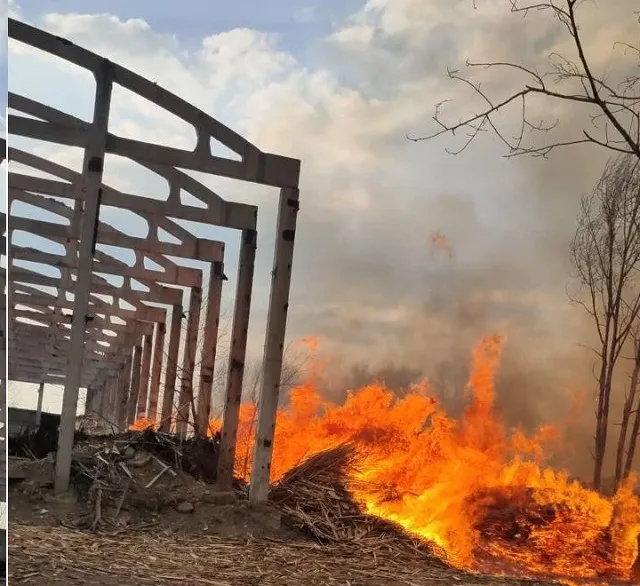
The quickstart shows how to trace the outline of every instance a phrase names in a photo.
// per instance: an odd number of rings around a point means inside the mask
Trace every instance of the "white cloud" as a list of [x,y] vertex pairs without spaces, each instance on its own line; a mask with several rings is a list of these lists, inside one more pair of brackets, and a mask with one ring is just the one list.
[[9,17],[18,19],[22,18],[22,10],[15,0],[8,0],[7,7],[7,13]]

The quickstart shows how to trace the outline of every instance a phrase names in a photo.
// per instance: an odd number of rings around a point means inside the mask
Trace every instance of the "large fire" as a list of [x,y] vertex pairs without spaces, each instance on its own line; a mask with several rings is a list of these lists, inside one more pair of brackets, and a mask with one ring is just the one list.
[[[381,384],[373,384],[350,393],[342,406],[323,401],[312,382],[291,390],[288,407],[278,412],[272,471],[273,482],[308,457],[344,443],[354,444],[360,462],[353,474],[352,492],[369,513],[397,523],[410,532],[440,545],[455,566],[500,573],[504,571],[569,578],[633,580],[632,568],[637,555],[640,530],[640,500],[633,492],[633,478],[612,498],[606,498],[570,479],[568,474],[543,466],[545,445],[554,435],[552,428],[543,428],[533,437],[507,427],[495,411],[494,379],[504,341],[498,337],[483,338],[473,352],[467,409],[457,421],[446,414],[424,381],[400,397]],[[248,478],[251,465],[255,415],[254,404],[241,405],[236,468],[237,476]],[[221,421],[211,422],[211,432],[220,428]]]

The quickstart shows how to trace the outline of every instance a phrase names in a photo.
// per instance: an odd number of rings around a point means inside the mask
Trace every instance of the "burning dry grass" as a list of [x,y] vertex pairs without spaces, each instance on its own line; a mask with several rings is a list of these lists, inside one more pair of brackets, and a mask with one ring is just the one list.
[[[600,576],[591,576],[580,583],[630,583],[616,574],[614,525],[603,529],[588,515],[577,519],[573,510],[564,503],[555,503],[553,494],[550,503],[544,504],[545,495],[533,489],[497,487],[493,489],[470,494],[466,507],[479,513],[476,524],[477,538],[474,554],[478,568],[487,573],[526,576],[574,581],[577,568],[585,562],[601,569]],[[285,475],[271,490],[270,498],[298,529],[310,534],[322,543],[355,543],[365,550],[380,546],[408,555],[423,556],[433,566],[448,561],[447,551],[428,541],[420,540],[405,531],[402,526],[365,513],[366,503],[356,501],[354,495],[373,488],[354,480],[359,472],[357,449],[352,445],[343,445],[311,457]],[[572,549],[559,556],[553,544],[557,542],[555,523],[575,530],[577,536],[565,535],[562,542]],[[531,536],[549,533],[548,547],[541,547]],[[594,532],[593,547],[584,547],[584,532]]]
[[[351,392],[342,406],[323,401],[312,382],[292,390],[287,408],[278,411],[271,480],[279,481],[306,458],[344,444],[353,445],[359,465],[351,469],[346,486],[366,513],[400,525],[407,532],[441,547],[455,566],[489,572],[504,572],[559,578],[630,581],[635,583],[640,527],[640,500],[633,492],[633,479],[612,498],[604,497],[572,480],[568,473],[548,467],[546,456],[558,438],[555,429],[543,425],[533,436],[507,426],[495,408],[495,379],[504,342],[500,336],[489,336],[480,341],[472,353],[467,407],[457,420],[446,413],[431,392],[427,383],[416,385],[400,398],[383,384],[374,384]],[[236,473],[241,476],[251,466],[241,458],[255,442],[253,410],[248,406],[240,412],[239,445]]]
[[[311,383],[292,390],[288,407],[278,411],[272,470],[272,499],[297,525],[331,548],[351,547],[365,557],[377,558],[379,549],[428,561],[428,567],[434,569],[433,548],[416,545],[407,533],[444,549],[447,560],[457,567],[492,573],[503,572],[573,580],[638,583],[638,536],[640,532],[640,500],[633,492],[632,479],[612,498],[606,498],[571,480],[568,474],[546,466],[545,449],[555,436],[554,430],[545,426],[532,436],[506,426],[496,409],[494,381],[504,340],[492,335],[482,340],[472,354],[467,408],[458,420],[449,416],[431,393],[426,383],[413,388],[400,398],[380,383],[351,392],[342,406],[324,401]],[[255,435],[255,406],[241,406],[235,474],[246,480]],[[218,430],[221,422],[213,422],[212,429]]]
[[385,546],[397,552],[403,550],[409,553],[423,554],[430,557],[432,564],[441,564],[447,554],[435,546],[410,536],[399,526],[380,518],[362,513],[363,505],[355,500],[348,487],[353,488],[352,473],[357,467],[357,455],[352,445],[343,445],[311,457],[285,475],[270,491],[269,499],[286,517],[291,524],[312,536],[322,543],[357,543],[361,548]]
[[467,575],[430,562],[430,558],[419,552],[392,548],[385,544],[363,546],[357,543],[325,545],[268,540],[231,541],[209,536],[172,536],[148,532],[130,532],[113,535],[89,535],[62,528],[19,526],[11,526],[9,549],[9,580],[11,584],[47,584],[120,586],[126,584],[163,586],[190,585],[229,586],[298,586],[305,584],[321,586],[424,586],[438,584],[497,586],[519,583],[500,579]]

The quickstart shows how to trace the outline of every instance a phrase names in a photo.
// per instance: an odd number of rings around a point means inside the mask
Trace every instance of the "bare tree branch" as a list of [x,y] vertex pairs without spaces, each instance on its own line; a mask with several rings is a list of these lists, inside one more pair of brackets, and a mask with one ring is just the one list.
[[[448,78],[470,88],[487,106],[479,112],[454,122],[445,121],[442,116],[442,106],[447,100],[437,103],[433,119],[439,128],[432,133],[407,138],[415,142],[429,140],[448,134],[454,137],[463,132],[467,135],[459,148],[446,150],[451,154],[458,154],[464,151],[482,131],[491,131],[508,149],[507,158],[525,154],[546,157],[555,149],[581,144],[591,144],[606,148],[616,153],[631,154],[640,159],[640,75],[633,74],[625,75],[615,83],[609,82],[596,74],[587,54],[579,25],[577,12],[581,3],[576,0],[551,0],[543,2],[526,3],[520,0],[510,0],[511,12],[526,17],[531,11],[548,12],[563,25],[572,41],[576,60],[552,52],[548,59],[547,70],[543,72],[525,65],[507,61],[479,62],[466,61],[467,69],[503,70],[525,75],[528,80],[519,90],[498,99],[491,98],[478,82],[469,79],[456,70],[447,70]],[[536,135],[550,133],[560,122],[531,121],[528,116],[528,99],[536,96],[542,96],[553,100],[566,101],[592,107],[595,113],[591,116],[591,129],[585,126],[576,138],[550,141],[541,145],[536,143]],[[521,105],[521,119],[518,133],[510,138],[498,126],[494,118],[518,101]],[[636,63],[640,70],[640,46],[618,40],[612,48]],[[597,126],[600,120],[605,120],[604,128]]]

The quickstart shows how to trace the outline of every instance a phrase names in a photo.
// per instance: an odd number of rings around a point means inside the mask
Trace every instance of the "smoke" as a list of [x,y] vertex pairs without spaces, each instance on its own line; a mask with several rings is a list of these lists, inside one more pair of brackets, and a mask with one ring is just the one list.
[[[474,110],[476,105],[460,86],[448,85],[441,77],[448,65],[455,69],[467,55],[476,60],[501,59],[544,67],[553,51],[572,55],[565,31],[547,15],[533,15],[525,21],[513,17],[504,3],[489,1],[473,12],[468,2],[422,2],[418,0],[389,0],[369,3],[352,24],[335,34],[326,53],[341,64],[337,81],[328,84],[316,103],[273,105],[265,119],[248,124],[255,141],[303,157],[303,180],[291,309],[290,336],[314,333],[324,338],[324,351],[331,356],[329,377],[344,389],[379,377],[400,388],[425,375],[454,412],[460,408],[471,348],[484,334],[499,333],[508,336],[497,385],[498,405],[508,424],[532,430],[544,423],[557,423],[571,411],[575,388],[586,389],[581,417],[571,425],[574,470],[582,474],[590,463],[594,355],[582,346],[594,343],[592,325],[580,309],[570,305],[566,288],[572,277],[567,248],[574,231],[580,196],[593,187],[609,154],[598,148],[578,146],[556,151],[548,159],[503,160],[504,145],[488,134],[480,137],[460,155],[450,158],[443,152],[450,139],[414,144],[403,137],[433,130],[433,105],[450,96],[456,100],[450,120]],[[628,0],[613,13],[585,7],[583,34],[598,71],[610,70],[613,40],[632,39],[638,25],[628,19],[634,6]],[[592,112],[547,100],[532,103],[530,115],[563,121],[553,133],[536,137],[541,143],[579,137]],[[516,75],[488,76],[489,90],[504,95],[520,82]],[[506,131],[516,133],[520,111],[499,119]],[[456,252],[434,255],[434,248]]]
[[[533,429],[542,423],[557,422],[570,412],[576,388],[586,396],[581,414],[571,420],[572,443],[577,444],[574,462],[589,460],[594,356],[579,344],[592,344],[593,329],[581,309],[570,306],[565,288],[571,277],[568,253],[580,196],[593,188],[608,155],[598,148],[574,147],[553,152],[548,160],[525,158],[506,160],[504,144],[486,132],[459,156],[446,155],[445,147],[459,146],[465,135],[414,144],[405,138],[438,129],[433,120],[434,105],[446,99],[442,114],[452,121],[483,106],[466,86],[449,82],[445,74],[447,67],[464,69],[465,59],[504,60],[544,67],[550,53],[572,54],[565,30],[546,13],[532,13],[525,19],[512,15],[504,0],[480,0],[476,11],[471,0],[369,0],[365,6],[309,51],[301,63],[281,49],[272,35],[241,29],[205,38],[198,50],[179,46],[176,38],[157,34],[145,23],[98,15],[50,15],[44,20],[48,28],[140,72],[229,123],[264,150],[302,159],[301,207],[297,232],[288,328],[289,339],[319,336],[332,396],[377,377],[398,388],[425,376],[452,411],[460,408],[472,346],[486,334],[506,334],[507,341],[497,382],[499,406],[508,424]],[[237,189],[222,182],[210,185],[226,198],[259,204],[257,267],[253,298],[249,360],[261,360],[273,248],[276,196],[263,190]],[[598,72],[615,73],[612,41],[637,38],[634,0],[623,0],[605,8],[587,2],[581,5],[585,50]],[[592,123],[588,113],[570,104],[542,100],[532,103],[531,117],[562,121],[552,135],[537,137],[541,141],[573,138]],[[117,107],[115,125],[132,138],[151,134],[188,142],[193,136],[159,118],[141,128],[126,117],[139,106],[131,101]],[[523,81],[517,75],[477,71],[490,95],[507,95]],[[518,132],[520,111],[518,105],[495,120],[509,137]],[[235,255],[224,268],[233,291]],[[67,107],[66,92],[59,100]]]

